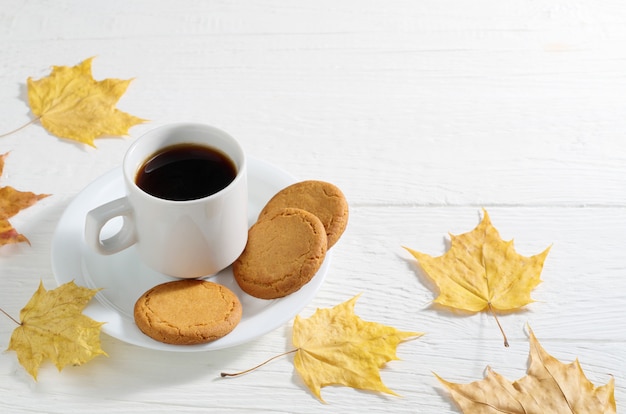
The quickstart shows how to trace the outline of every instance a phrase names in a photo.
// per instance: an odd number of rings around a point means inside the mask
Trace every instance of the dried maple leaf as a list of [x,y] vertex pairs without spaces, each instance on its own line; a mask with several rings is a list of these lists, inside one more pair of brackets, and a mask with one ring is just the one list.
[[36,380],[39,367],[45,359],[49,359],[56,365],[59,370],[68,365],[81,365],[99,355],[107,355],[100,347],[100,330],[103,323],[97,322],[81,313],[92,297],[97,293],[97,289],[90,289],[78,286],[73,282],[69,282],[49,291],[44,288],[42,283],[25,307],[20,312],[20,326],[13,330],[8,349],[16,352],[18,361]]
[[417,332],[402,332],[392,327],[373,322],[364,321],[354,314],[354,306],[358,296],[330,309],[318,309],[309,319],[302,319],[298,316],[294,319],[292,341],[297,349],[294,359],[295,368],[314,395],[321,400],[321,387],[337,384],[365,390],[378,391],[394,395],[396,394],[381,382],[379,370],[386,362],[397,359],[396,352],[397,345],[404,340],[423,335]]
[[91,66],[93,58],[89,58],[74,67],[60,66],[53,66],[50,76],[37,80],[27,79],[29,105],[33,113],[41,123],[43,127],[56,136],[80,142],[94,146],[94,139],[106,135],[113,136],[126,135],[130,127],[146,121],[114,108],[117,102],[125,92],[131,80],[107,79],[100,81],[93,80]]
[[[12,226],[8,220],[22,210],[34,204],[41,199],[49,195],[42,194],[38,195],[31,192],[21,192],[9,186],[0,188],[0,246],[23,242],[29,243],[28,239],[23,235],[17,232]],[[0,155],[0,174],[1,176],[4,168],[4,161],[8,153]]]
[[545,352],[531,330],[530,335],[530,362],[526,376],[512,383],[489,368],[485,379],[467,384],[452,383],[437,377],[449,390],[454,400],[464,413],[485,414],[509,413],[514,414],[561,414],[566,413],[589,414],[616,414],[616,405],[614,394],[614,381],[612,377],[605,386],[596,387],[587,379],[577,359],[567,365]]
[[[473,231],[456,236],[451,234],[451,247],[443,256],[435,257],[405,247],[416,259],[428,277],[434,281],[441,292],[434,302],[442,305],[471,312],[477,312],[485,310],[514,310],[533,302],[530,293],[540,282],[540,276],[549,247],[539,254],[527,257],[518,254],[515,250],[512,241],[505,241],[501,239],[497,230],[492,224],[485,210],[483,219]],[[505,336],[505,345],[508,345]]]

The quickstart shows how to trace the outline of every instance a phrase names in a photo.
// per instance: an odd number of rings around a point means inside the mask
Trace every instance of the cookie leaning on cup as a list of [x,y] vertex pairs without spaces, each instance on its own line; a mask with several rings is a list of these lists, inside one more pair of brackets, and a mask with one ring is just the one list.
[[234,278],[243,291],[257,298],[272,299],[283,297],[295,292],[311,280],[323,263],[327,249],[327,238],[325,228],[317,216],[305,210],[294,208],[276,210],[257,221],[249,230],[248,241],[243,253],[233,264]]
[[271,198],[259,214],[259,219],[272,215],[278,210],[285,208],[299,208],[310,212],[318,217],[326,229],[328,246],[329,249],[338,241],[346,228],[349,214],[347,201],[341,190],[333,184],[324,181],[314,180],[308,180],[295,183],[281,190]]
[[162,283],[152,288],[143,294],[136,302],[134,309],[134,317],[136,324],[143,333],[158,341],[170,344],[187,345],[206,343],[220,338],[231,332],[241,320],[242,308],[240,301],[234,293],[224,286],[211,282],[200,280],[188,279]]

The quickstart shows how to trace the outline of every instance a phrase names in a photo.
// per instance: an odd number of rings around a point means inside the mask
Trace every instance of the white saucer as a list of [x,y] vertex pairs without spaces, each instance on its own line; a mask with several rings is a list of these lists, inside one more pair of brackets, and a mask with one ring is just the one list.
[[[52,240],[52,269],[58,285],[74,280],[77,284],[91,288],[102,288],[83,312],[96,321],[105,322],[102,331],[120,340],[139,346],[153,349],[183,352],[215,350],[239,345],[259,337],[279,327],[298,314],[315,295],[321,286],[329,267],[330,251],[315,277],[298,291],[284,298],[269,300],[258,299],[245,294],[235,282],[230,268],[208,279],[226,286],[238,296],[242,304],[243,312],[241,322],[232,332],[220,339],[206,344],[186,346],[164,344],[147,337],[135,326],[133,315],[134,302],[146,291],[157,284],[175,279],[151,270],[140,262],[133,247],[111,256],[102,256],[92,251],[84,242],[84,222],[88,211],[106,202],[124,196],[125,192],[121,168],[117,168],[101,176],[85,188],[69,205],[59,221]],[[294,177],[272,165],[249,157],[248,173],[249,199],[249,225],[253,224],[264,205],[279,190],[296,181]],[[113,220],[103,230],[103,237],[108,237],[118,230],[120,223]]]

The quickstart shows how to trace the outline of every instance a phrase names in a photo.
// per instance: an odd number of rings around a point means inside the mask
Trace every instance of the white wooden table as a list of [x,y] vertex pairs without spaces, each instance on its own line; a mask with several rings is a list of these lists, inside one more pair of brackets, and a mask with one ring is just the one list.
[[[526,374],[529,324],[547,351],[566,363],[578,357],[588,378],[598,386],[614,377],[618,413],[626,409],[626,6],[620,1],[549,0],[545,1],[289,1],[110,1],[102,2],[1,0],[0,15],[0,133],[25,123],[31,115],[26,102],[26,78],[47,76],[52,65],[72,66],[93,55],[94,78],[136,78],[117,107],[152,122],[132,128],[130,137],[99,139],[95,149],[54,138],[37,124],[0,140],[0,153],[10,151],[0,185],[52,195],[10,220],[32,243],[0,248],[0,307],[16,317],[42,280],[48,289],[56,286],[50,256],[52,235],[65,208],[87,184],[119,165],[124,152],[137,136],[159,125],[182,120],[213,124],[239,138],[248,153],[302,178],[332,181],[347,194],[351,210],[350,224],[335,251],[324,286],[300,314],[307,318],[319,307],[332,307],[362,292],[355,309],[360,318],[427,335],[398,346],[399,361],[392,361],[381,371],[384,383],[402,397],[365,392],[337,386],[323,388],[324,405],[309,392],[295,372],[290,355],[238,379],[219,379],[219,372],[245,369],[290,348],[291,322],[252,342],[225,350],[197,353],[151,351],[102,335],[102,346],[109,356],[58,372],[52,364],[44,364],[35,383],[10,352],[0,353],[0,413],[255,412],[394,412],[455,413],[459,411],[432,372],[457,383],[482,379],[486,365],[514,381]],[[479,221],[484,206],[504,239],[514,239],[519,253],[532,256],[552,244],[532,305],[501,317],[512,347],[505,349],[493,318],[487,314],[465,315],[431,307],[436,292],[419,277],[414,262],[402,245],[435,255],[445,252],[448,235],[470,231]],[[7,347],[14,323],[0,315],[0,347]]]

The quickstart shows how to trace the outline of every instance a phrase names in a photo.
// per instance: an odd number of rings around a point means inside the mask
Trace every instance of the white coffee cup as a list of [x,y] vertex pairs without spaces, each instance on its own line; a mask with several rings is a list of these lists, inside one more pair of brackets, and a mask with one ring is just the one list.
[[[247,166],[245,154],[239,143],[225,132],[207,125],[191,123],[179,123],[159,127],[138,138],[127,151],[122,166],[127,195],[100,206],[88,212],[85,227],[85,243],[95,251],[106,256],[134,246],[142,262],[161,273],[179,278],[196,278],[215,274],[232,264],[242,252],[246,245],[248,232],[247,205]],[[198,199],[175,201],[150,195],[137,185],[136,178],[138,171],[147,159],[165,148],[179,144],[195,144],[216,149],[232,160],[236,168],[236,175],[233,181],[220,191]],[[109,238],[101,240],[102,228],[115,217],[123,217],[123,223],[120,230]]]

